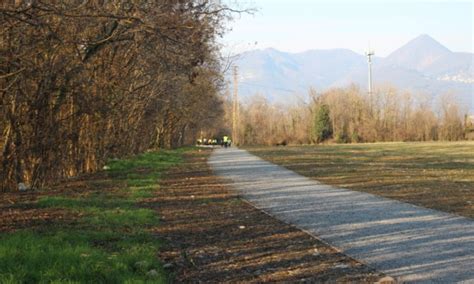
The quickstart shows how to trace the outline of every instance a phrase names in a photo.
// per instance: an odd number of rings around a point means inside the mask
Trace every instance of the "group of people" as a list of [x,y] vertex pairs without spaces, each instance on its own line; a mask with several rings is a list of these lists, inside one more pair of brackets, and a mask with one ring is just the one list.
[[212,138],[206,139],[208,138],[198,139],[197,140],[197,145],[209,145],[213,146],[217,145],[221,145],[221,147],[225,147],[226,148],[231,146],[232,142],[230,138],[226,135],[225,135],[220,139]]

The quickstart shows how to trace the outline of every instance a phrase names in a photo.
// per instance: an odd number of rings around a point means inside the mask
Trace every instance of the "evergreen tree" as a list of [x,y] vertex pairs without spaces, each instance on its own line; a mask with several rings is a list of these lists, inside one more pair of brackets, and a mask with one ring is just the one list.
[[318,144],[328,139],[332,136],[332,123],[330,117],[330,110],[327,104],[321,104],[316,110],[314,119],[314,123],[313,127],[314,135],[313,134],[314,139]]

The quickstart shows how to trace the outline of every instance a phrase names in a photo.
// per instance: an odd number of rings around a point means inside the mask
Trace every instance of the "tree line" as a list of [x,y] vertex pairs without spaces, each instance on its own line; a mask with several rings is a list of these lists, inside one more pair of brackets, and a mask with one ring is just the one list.
[[239,129],[240,144],[257,145],[311,144],[324,142],[347,143],[374,142],[409,141],[454,141],[466,139],[473,123],[468,120],[467,111],[458,103],[454,95],[446,94],[440,97],[436,105],[429,97],[421,94],[414,95],[407,92],[402,92],[392,87],[384,87],[375,92],[370,96],[355,85],[344,88],[335,88],[318,94],[314,89],[310,89],[308,98],[289,105],[283,105],[269,102],[265,97],[257,95],[241,106]]
[[204,125],[209,125],[220,119],[223,107],[219,93],[222,83],[221,67],[216,40],[225,30],[224,24],[235,11],[218,1],[208,0],[163,0],[159,1],[139,0],[104,1],[98,0],[68,0],[64,1],[34,0],[14,0],[0,3],[0,101],[0,190],[15,189],[20,182],[35,188],[45,186],[59,180],[100,169],[108,159],[139,153],[151,148],[168,148],[181,145],[195,137],[195,133]]

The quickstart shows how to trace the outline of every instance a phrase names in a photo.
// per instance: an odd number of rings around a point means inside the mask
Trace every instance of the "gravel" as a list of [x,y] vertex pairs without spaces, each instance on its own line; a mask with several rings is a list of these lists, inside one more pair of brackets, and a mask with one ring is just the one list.
[[282,167],[265,161],[243,150],[235,148],[215,149],[208,162],[217,174],[233,181],[233,188],[257,207],[279,219],[292,224],[326,241],[346,254],[359,260],[403,282],[474,283],[474,220],[373,195],[329,186],[302,176]]

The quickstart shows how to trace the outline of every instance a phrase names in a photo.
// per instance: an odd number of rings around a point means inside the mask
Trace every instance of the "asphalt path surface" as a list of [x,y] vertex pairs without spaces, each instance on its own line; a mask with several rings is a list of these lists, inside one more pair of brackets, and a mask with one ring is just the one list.
[[232,181],[233,188],[257,207],[279,219],[296,226],[324,240],[346,254],[403,282],[474,283],[474,220],[370,194],[333,187],[308,178],[282,167],[263,160],[247,151],[234,148],[217,148],[208,160],[215,173]]

